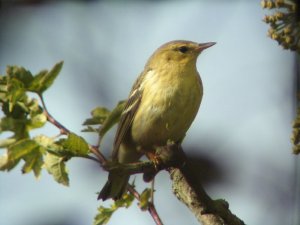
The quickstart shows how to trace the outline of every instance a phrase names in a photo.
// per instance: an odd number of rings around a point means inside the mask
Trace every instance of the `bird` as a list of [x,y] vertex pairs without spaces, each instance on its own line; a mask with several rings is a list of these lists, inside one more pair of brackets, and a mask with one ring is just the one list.
[[[142,72],[135,82],[132,88],[119,121],[114,141],[112,154],[111,157],[113,162],[124,164],[138,162],[141,157],[145,154],[151,161],[151,155],[155,154],[155,149],[159,147],[166,146],[168,141],[172,141],[178,143],[182,142],[197,113],[200,106],[203,94],[203,87],[201,79],[196,67],[197,59],[202,51],[216,44],[216,42],[199,43],[183,40],[176,40],[164,44],[155,51],[148,60]],[[100,192],[97,198],[104,201],[111,198],[115,200],[121,199],[123,195],[126,191],[130,175],[113,171],[109,171],[108,180]]]

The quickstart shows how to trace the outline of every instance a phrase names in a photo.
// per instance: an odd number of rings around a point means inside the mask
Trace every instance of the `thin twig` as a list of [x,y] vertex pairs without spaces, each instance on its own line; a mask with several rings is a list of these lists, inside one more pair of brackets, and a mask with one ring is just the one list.
[[86,156],[74,156],[77,157],[89,159],[98,163],[100,163],[99,159],[89,155],[84,155]]
[[[157,225],[163,225],[162,221],[159,216],[154,205],[150,202],[149,201],[148,207],[148,211]],[[138,192],[130,185],[128,185],[128,191],[132,194],[133,194],[135,198],[139,201],[140,201],[140,196]]]
[[[44,101],[44,99],[42,95],[39,95],[39,97],[41,101],[44,111],[45,114],[47,118],[47,120],[59,129],[61,134],[63,134],[67,135],[71,133],[72,132],[55,119],[54,118],[49,112],[47,109],[46,105]],[[88,146],[90,147],[90,151],[99,159],[98,161],[102,164],[106,161],[105,157],[103,155],[99,150],[97,147],[93,146]]]
[[96,146],[89,146],[90,151],[98,158],[101,165],[103,165],[106,161],[107,163],[107,161],[104,155],[100,152],[98,147]]
[[47,109],[46,104],[45,104],[43,96],[40,94],[38,95],[41,101],[44,111],[45,114],[47,118],[47,120],[59,129],[61,134],[65,134],[66,135],[70,133],[70,130],[69,130],[60,123],[55,119],[54,118],[49,112]]

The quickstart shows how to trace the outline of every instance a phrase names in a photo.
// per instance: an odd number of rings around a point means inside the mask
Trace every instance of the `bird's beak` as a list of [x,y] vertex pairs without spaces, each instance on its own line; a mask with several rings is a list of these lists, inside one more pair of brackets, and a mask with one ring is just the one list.
[[198,44],[198,48],[196,49],[200,52],[203,51],[203,50],[208,48],[216,44],[216,42],[209,42],[207,43],[202,43]]

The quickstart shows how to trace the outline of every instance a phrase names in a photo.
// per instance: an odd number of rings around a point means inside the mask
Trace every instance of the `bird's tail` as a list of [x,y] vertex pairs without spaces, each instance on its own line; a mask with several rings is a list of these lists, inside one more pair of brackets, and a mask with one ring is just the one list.
[[129,179],[129,175],[126,175],[114,172],[110,172],[108,178],[108,180],[100,192],[98,196],[98,200],[102,199],[104,201],[107,199],[111,198],[115,200],[121,199],[124,193],[126,192],[127,186]]

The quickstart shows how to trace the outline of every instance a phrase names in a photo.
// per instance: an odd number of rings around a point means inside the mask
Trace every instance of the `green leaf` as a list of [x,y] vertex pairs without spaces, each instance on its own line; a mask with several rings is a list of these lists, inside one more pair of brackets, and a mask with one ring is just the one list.
[[92,125],[103,124],[104,120],[107,118],[110,113],[110,112],[107,108],[103,107],[98,107],[94,109],[93,109],[91,113],[92,117],[92,118],[87,118],[83,124],[84,125]]
[[134,197],[132,194],[128,193],[127,193],[123,195],[122,198],[114,202],[114,204],[109,208],[104,207],[100,206],[98,209],[98,212],[94,219],[94,221],[93,225],[103,225],[108,223],[113,213],[118,210],[118,209],[123,207],[128,208],[132,203],[134,199]]
[[33,98],[28,98],[26,102],[24,102],[26,108],[31,114],[32,115],[40,114],[43,113],[43,109],[42,108],[39,104],[39,101],[37,99]]
[[134,200],[134,195],[130,193],[127,193],[123,195],[122,198],[116,201],[115,200],[114,207],[117,208],[123,207],[127,208],[130,207],[132,203]]
[[11,79],[8,84],[7,87],[7,97],[9,106],[8,108],[9,112],[12,112],[14,106],[17,102],[22,100],[26,95],[25,93],[24,84],[18,80],[16,79]]
[[0,148],[3,147],[8,147],[8,145],[13,143],[14,142],[30,137],[27,129],[26,128],[26,124],[27,120],[25,119],[16,119],[9,117],[5,117],[0,119],[0,133],[8,131],[15,133],[10,137],[6,139],[0,139]]
[[54,66],[49,72],[45,70],[41,71],[35,76],[34,76],[33,80],[29,86],[28,89],[29,91],[36,92],[36,93],[41,94],[45,91],[51,86],[61,70],[63,65],[63,61],[62,61],[58,63],[54,65]]
[[3,102],[7,100],[7,77],[5,76],[0,76],[0,102]]
[[143,211],[148,210],[149,206],[150,199],[152,195],[152,189],[148,188],[147,188],[141,193],[140,198],[139,206]]
[[67,138],[68,139],[62,139],[57,142],[57,144],[60,144],[67,153],[68,151],[71,155],[76,156],[84,156],[88,154],[89,152],[89,146],[85,140],[81,137],[73,133],[70,133]]
[[39,147],[37,143],[35,141],[28,139],[23,139],[8,147],[8,158],[11,162],[12,161],[18,160],[25,156],[29,154],[33,151],[37,149]]
[[83,132],[92,132],[99,133],[99,129],[93,127],[88,125],[86,128],[81,130]]
[[0,170],[6,170],[7,168],[6,167],[8,159],[8,158],[7,154],[3,154],[5,155],[1,155],[0,158]]
[[4,139],[0,139],[0,148],[5,148],[12,144],[16,142],[16,139],[14,138],[8,138]]
[[53,148],[54,145],[55,147],[54,139],[46,136],[44,135],[39,135],[37,136],[36,136],[33,138],[36,143],[37,143],[45,149],[52,148]]
[[103,225],[108,223],[111,217],[115,210],[111,208],[106,208],[101,206],[98,208],[98,212],[94,219],[93,225]]
[[5,152],[5,154],[0,156],[0,170],[3,171],[10,171],[12,169],[18,164],[20,160],[10,161],[8,158],[8,156]]
[[24,84],[25,87],[29,87],[27,86],[32,82],[33,78],[33,76],[30,71],[29,71],[22,67],[16,66],[8,66],[6,72],[8,77],[10,78],[14,78],[20,81]]
[[39,114],[38,114],[32,117],[27,124],[28,131],[29,130],[43,127],[47,121],[47,118],[45,114],[43,113]]
[[63,157],[60,157],[50,153],[46,153],[45,159],[44,160],[44,164],[46,169],[53,177],[57,182],[66,186],[70,185],[69,184],[69,182],[68,173],[65,164],[65,160],[67,160]]
[[104,122],[100,130],[99,134],[101,138],[101,140],[110,128],[118,122],[125,107],[126,101],[119,101],[117,105],[107,117]]
[[34,151],[36,151],[39,147],[35,141],[28,139],[23,139],[13,144],[8,146],[7,150],[7,154],[5,154],[1,157],[0,170],[6,170],[8,171],[12,169],[18,164],[20,160],[28,155],[29,155]]
[[24,173],[28,173],[32,171],[33,171],[36,178],[39,178],[42,168],[43,164],[43,155],[41,151],[41,147],[36,149],[32,152],[33,153],[27,155],[23,158],[25,161],[25,163],[22,169],[23,174]]

